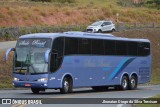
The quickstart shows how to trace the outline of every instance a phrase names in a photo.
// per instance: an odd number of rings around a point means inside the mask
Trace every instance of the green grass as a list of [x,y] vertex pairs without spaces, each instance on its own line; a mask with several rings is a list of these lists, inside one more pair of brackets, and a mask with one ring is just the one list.
[[155,68],[157,67],[153,68],[152,73],[152,79],[150,83],[153,84],[160,84],[160,72],[159,74],[160,70],[160,67]]
[[0,78],[1,82],[0,83],[0,88],[13,88],[12,81],[12,77],[4,75],[2,76],[1,74]]
[[[133,107],[160,107],[160,104],[138,104]],[[160,94],[158,95],[157,95],[153,97],[150,98],[160,98]]]

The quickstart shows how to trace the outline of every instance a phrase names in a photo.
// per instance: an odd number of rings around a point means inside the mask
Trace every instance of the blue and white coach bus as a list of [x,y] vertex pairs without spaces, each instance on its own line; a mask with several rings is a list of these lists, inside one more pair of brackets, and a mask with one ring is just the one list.
[[116,37],[110,34],[91,33],[79,32],[65,32],[63,33],[44,33],[30,34],[21,36],[17,42],[16,47],[7,50],[6,55],[6,61],[8,58],[8,54],[12,51],[14,51],[13,77],[13,85],[16,87],[22,87],[31,88],[33,93],[38,93],[41,91],[45,91],[45,89],[60,89],[60,93],[67,93],[72,92],[72,89],[76,87],[91,87],[95,90],[102,90],[106,89],[111,86],[118,87],[116,88],[124,90],[131,89],[137,89],[137,84],[141,84],[149,82],[151,78],[151,50],[150,41],[146,39],[132,39],[126,38]]

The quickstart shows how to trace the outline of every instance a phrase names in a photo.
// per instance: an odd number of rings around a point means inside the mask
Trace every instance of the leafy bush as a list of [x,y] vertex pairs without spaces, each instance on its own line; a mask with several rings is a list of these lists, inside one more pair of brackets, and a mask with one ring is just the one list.
[[125,7],[139,7],[143,5],[144,3],[145,2],[134,3],[133,1],[129,0],[118,0],[118,2],[117,3],[122,6]]
[[122,6],[126,7],[130,7],[134,5],[133,4],[131,1],[127,0],[118,0],[118,2],[117,3]]
[[147,0],[146,2],[146,6],[149,7],[157,7],[155,8],[160,9],[160,0]]

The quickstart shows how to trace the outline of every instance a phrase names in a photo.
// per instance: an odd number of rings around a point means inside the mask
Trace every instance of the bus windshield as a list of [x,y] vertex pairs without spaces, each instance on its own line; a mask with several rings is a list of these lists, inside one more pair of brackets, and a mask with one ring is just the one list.
[[35,74],[40,73],[44,73],[48,72],[48,64],[46,64],[44,60],[45,52],[49,49],[51,48],[51,39],[21,39],[17,42],[16,49],[14,59],[14,68],[13,72],[18,73],[30,73],[32,74],[37,73]]

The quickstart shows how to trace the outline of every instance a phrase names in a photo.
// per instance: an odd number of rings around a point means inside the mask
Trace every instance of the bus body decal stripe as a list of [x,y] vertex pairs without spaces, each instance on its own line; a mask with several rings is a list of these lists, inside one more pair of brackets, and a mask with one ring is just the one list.
[[109,80],[113,79],[112,80],[125,68],[126,68],[126,66],[132,62],[135,58],[127,58],[125,59],[120,63],[109,77]]

